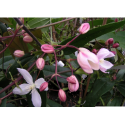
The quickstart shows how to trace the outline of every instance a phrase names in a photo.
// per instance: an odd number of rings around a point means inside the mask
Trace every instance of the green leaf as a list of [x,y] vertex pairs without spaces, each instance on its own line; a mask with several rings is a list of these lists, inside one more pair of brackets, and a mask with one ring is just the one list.
[[[35,18],[29,21],[28,22],[29,27],[30,25],[30,28],[34,28],[38,27],[49,24],[50,22],[50,18]],[[48,26],[47,28],[43,28],[42,31],[46,31],[50,28]]]
[[3,36],[3,33],[7,31],[7,29],[6,25],[0,22],[0,34],[1,32]]
[[117,84],[117,88],[121,94],[125,97],[125,82],[123,81]]
[[108,102],[107,106],[120,106],[122,102],[122,98],[119,96],[117,97],[116,97],[112,99]]
[[118,65],[120,66],[115,66],[110,69],[125,69],[125,65]]
[[8,18],[10,21],[12,25],[9,25],[10,27],[16,29],[16,24],[17,24],[15,20],[12,18]]
[[107,104],[111,98],[112,96],[110,92],[109,92],[105,93],[105,94],[101,96],[103,100],[105,103],[106,106]]
[[97,79],[96,82],[95,82],[93,87],[91,91],[87,96],[85,100],[86,100],[85,104],[82,106],[86,107],[95,106],[101,96],[107,92],[111,89],[112,89],[115,83],[115,82],[112,81],[111,82],[109,78],[100,78],[102,79]]
[[5,23],[9,25],[12,25],[9,19],[7,18],[0,18],[0,22]]
[[61,107],[63,106],[47,98],[47,104],[51,107]]
[[120,69],[122,70],[119,70],[116,76],[116,80],[119,81],[122,79],[125,73],[125,69]]
[[[7,98],[3,99],[1,105],[0,103],[0,107],[6,107],[6,105],[7,99],[5,99]],[[6,96],[5,92],[4,92],[0,94],[0,98],[4,97],[5,96]],[[4,89],[0,87],[0,90]]]
[[[6,69],[10,66],[8,65],[12,65],[15,61],[12,57],[11,54],[10,56],[5,56],[4,59],[4,69]],[[0,68],[2,68],[2,62],[3,58],[1,58],[0,61]]]
[[[45,65],[44,69],[43,70],[44,75],[46,76],[50,75],[55,74],[55,66]],[[61,67],[58,66],[57,68],[57,72],[60,72],[70,70],[69,68]],[[67,73],[63,73],[60,75],[66,78],[70,76],[71,76],[71,72],[65,72]],[[65,79],[58,77],[57,76],[58,81],[63,83],[67,83],[66,79]],[[52,78],[55,79],[55,78],[56,77]]]
[[[91,21],[87,22],[91,25],[89,26],[92,27],[92,25],[95,26],[102,25],[103,23],[103,19],[98,19],[96,20]],[[115,21],[111,19],[108,19],[107,22],[107,24]]]
[[[125,23],[125,21],[121,21],[121,22],[110,23],[99,27],[97,28],[92,29],[85,34],[83,34],[76,38],[71,44],[72,45],[73,45],[77,47],[82,47],[87,43],[92,40],[102,35],[112,31],[124,25]],[[68,49],[70,48],[65,48],[64,51],[65,55],[68,55],[76,51],[77,50],[72,48]],[[64,45],[68,42],[72,40],[75,36],[71,38],[69,38],[67,39],[60,43],[62,44],[59,45]]]

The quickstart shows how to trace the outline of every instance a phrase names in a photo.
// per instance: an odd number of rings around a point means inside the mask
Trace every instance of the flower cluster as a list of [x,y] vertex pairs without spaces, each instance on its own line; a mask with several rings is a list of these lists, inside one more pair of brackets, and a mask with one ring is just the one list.
[[[106,58],[114,57],[115,55],[115,53],[110,51],[109,50],[105,48],[101,48],[100,50],[93,49],[92,52],[85,48],[81,47],[76,49],[78,50],[75,54],[77,57],[77,61],[83,71],[89,74],[93,73],[94,70],[100,70],[104,73],[108,73],[109,72],[105,72],[113,66],[113,64],[112,63],[106,60]],[[49,90],[48,89],[49,82],[47,82],[42,78],[37,79],[34,83],[32,77],[27,70],[19,68],[17,69],[26,81],[28,83],[24,83],[13,89],[13,93],[16,94],[23,95],[28,94],[31,90],[31,98],[32,102],[35,107],[40,107],[42,103],[42,101],[39,93],[37,90],[38,88],[40,91],[40,92],[45,91]],[[55,76],[57,81],[57,76],[61,77],[57,72],[57,65],[63,67],[64,65],[61,60],[58,63],[56,56],[56,50],[55,50],[53,45],[46,44],[42,44],[44,45],[41,45],[41,51],[45,53],[52,54],[54,54],[55,58],[55,65],[54,63],[55,69],[55,73],[51,79]],[[69,60],[66,62],[69,62],[72,73],[72,75],[66,78],[66,79],[68,83],[68,88],[70,91],[71,92],[76,92],[79,88],[79,82],[76,77],[73,73],[73,70]],[[90,27],[89,23],[83,23],[79,29],[80,36],[88,32],[90,28]],[[40,71],[44,69],[45,64],[45,60],[42,58],[38,58],[36,61],[36,66]],[[58,85],[59,87],[58,96],[61,101],[64,102],[66,101],[66,94],[63,89],[60,88],[59,83]],[[26,31],[22,30],[23,34],[23,41],[28,43],[33,41],[33,38],[26,33],[23,33]],[[108,46],[108,45],[112,45],[113,48],[117,48],[119,46],[118,43],[114,43],[113,45],[113,38],[111,38],[107,40],[105,44]],[[15,50],[14,55],[17,57],[22,57],[24,54],[24,52],[19,50]],[[74,47],[69,45],[73,40],[71,41],[69,41],[69,43],[65,45],[62,45],[59,49],[61,50],[66,47]],[[87,76],[83,74],[82,77],[84,80]]]

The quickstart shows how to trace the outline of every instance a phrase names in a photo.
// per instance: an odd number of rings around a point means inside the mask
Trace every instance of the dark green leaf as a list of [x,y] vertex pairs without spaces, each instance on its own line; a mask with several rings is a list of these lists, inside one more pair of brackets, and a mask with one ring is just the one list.
[[112,99],[108,102],[107,106],[120,106],[122,102],[122,98],[119,96],[117,97],[116,97]]
[[9,19],[7,18],[0,18],[0,22],[5,23],[9,25],[12,25]]
[[116,80],[119,81],[122,79],[125,73],[125,69],[120,69],[122,70],[119,70],[116,76]]
[[7,107],[17,107],[15,105],[11,103],[7,103],[6,106]]
[[47,104],[51,107],[61,107],[63,106],[47,98]]
[[117,88],[121,94],[125,97],[125,82],[123,81],[117,84]]
[[7,29],[6,25],[0,22],[0,31],[2,34],[3,36],[3,33],[7,31]]
[[86,100],[85,104],[84,105],[85,107],[88,106],[86,107],[95,106],[100,97],[111,89],[112,89],[115,83],[115,82],[109,80],[111,79],[108,78],[100,78],[102,79],[97,79],[96,82],[95,82],[93,87],[91,91],[87,96],[85,100]]

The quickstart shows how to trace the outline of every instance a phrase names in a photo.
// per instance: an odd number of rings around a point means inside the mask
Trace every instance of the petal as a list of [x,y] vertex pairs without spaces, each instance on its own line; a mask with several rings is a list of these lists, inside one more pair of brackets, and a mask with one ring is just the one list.
[[89,63],[92,69],[97,70],[99,70],[99,63],[93,63],[92,61],[88,60]]
[[84,74],[83,73],[81,77],[84,79],[88,76]]
[[102,59],[111,57],[116,56],[114,54],[107,49],[103,48],[101,48],[97,54],[97,56],[99,60]]
[[112,53],[112,52],[108,52],[110,53],[104,58],[108,58],[116,56]]
[[114,65],[108,61],[104,60],[101,64],[100,62],[100,66],[106,69],[109,69]]
[[47,88],[43,91],[48,91],[48,87],[45,87]]
[[32,102],[35,107],[41,107],[42,102],[41,99],[40,95],[36,89],[34,88],[32,91]]
[[31,91],[30,86],[29,84],[22,84],[18,86],[21,88],[16,87],[13,89],[13,93],[16,94],[20,95],[24,95],[30,92]]
[[[93,71],[92,69],[83,69],[86,73],[90,74],[94,72]],[[81,66],[81,68],[82,68],[82,67]]]
[[78,54],[78,51],[76,51],[75,54],[76,58]]
[[82,52],[78,52],[80,53],[77,55],[77,60],[79,64],[82,68],[83,69],[91,69],[91,67],[89,63],[88,62],[86,55],[85,56]]
[[35,81],[36,88],[38,88],[38,90],[43,82],[44,84],[45,80],[42,78],[40,78]]
[[108,72],[104,72],[108,69],[106,69],[100,66],[100,70],[104,73],[110,73]]
[[27,83],[32,84],[33,84],[33,80],[32,77],[27,70],[19,68],[17,68],[20,73],[26,81]]
[[57,62],[57,65],[61,67],[65,66],[63,65],[65,64],[61,61]]

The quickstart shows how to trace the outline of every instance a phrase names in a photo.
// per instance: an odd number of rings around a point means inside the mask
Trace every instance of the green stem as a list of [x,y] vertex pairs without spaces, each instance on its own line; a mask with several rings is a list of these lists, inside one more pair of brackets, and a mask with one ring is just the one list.
[[102,98],[100,96],[101,103],[102,101],[103,106],[105,106],[105,104]]

